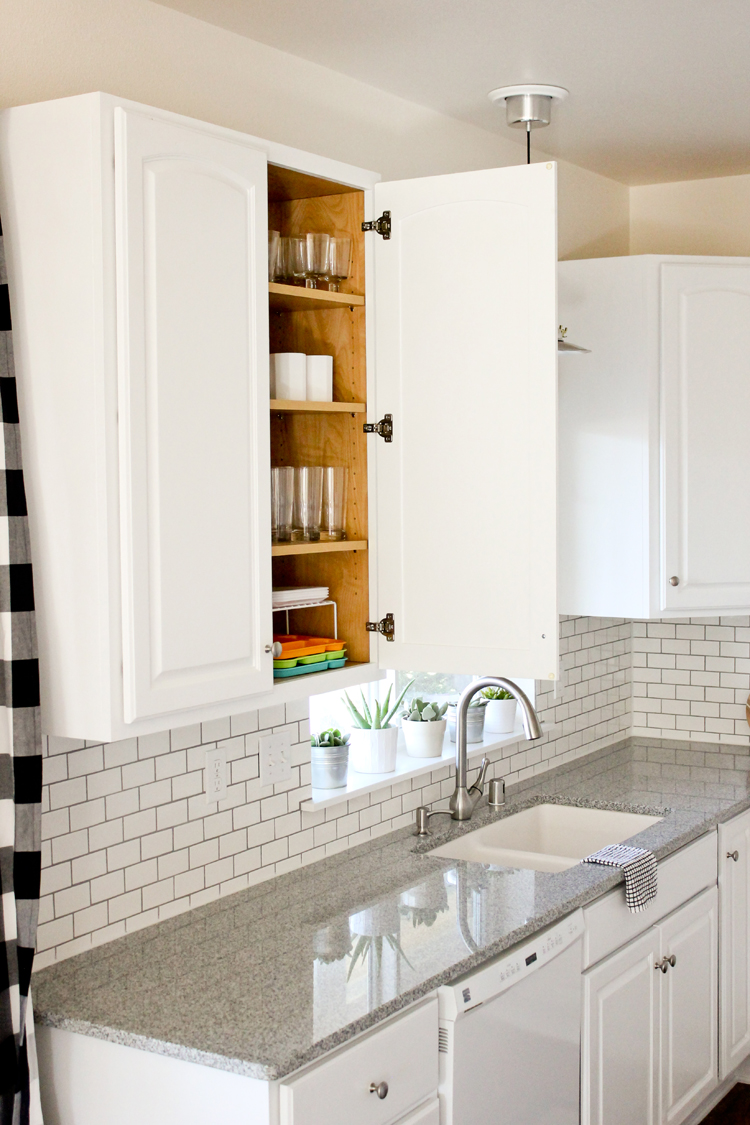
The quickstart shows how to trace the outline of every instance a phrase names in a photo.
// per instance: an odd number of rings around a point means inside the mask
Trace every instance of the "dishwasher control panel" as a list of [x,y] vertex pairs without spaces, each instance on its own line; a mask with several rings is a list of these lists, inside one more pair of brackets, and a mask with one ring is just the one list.
[[581,937],[584,931],[583,911],[579,909],[558,923],[529,940],[501,954],[487,965],[468,975],[453,984],[441,986],[438,990],[440,1020],[455,1020],[497,996],[543,966]]

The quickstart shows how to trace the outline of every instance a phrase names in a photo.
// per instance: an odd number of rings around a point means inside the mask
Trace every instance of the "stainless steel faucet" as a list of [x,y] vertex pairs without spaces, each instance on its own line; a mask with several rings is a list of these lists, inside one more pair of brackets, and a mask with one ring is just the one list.
[[509,692],[520,704],[525,735],[528,740],[533,740],[541,737],[541,729],[535,709],[526,695],[514,682],[502,677],[486,677],[470,684],[463,692],[458,703],[456,719],[456,787],[450,801],[449,807],[452,818],[460,821],[470,819],[477,804],[482,795],[488,762],[484,758],[479,777],[471,787],[467,789],[467,714],[469,705],[473,697],[480,691],[489,687],[502,688]]

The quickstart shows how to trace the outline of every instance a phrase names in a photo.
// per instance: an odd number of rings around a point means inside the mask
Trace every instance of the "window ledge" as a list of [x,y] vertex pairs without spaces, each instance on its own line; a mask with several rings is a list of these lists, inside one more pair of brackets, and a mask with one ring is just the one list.
[[[347,801],[355,797],[378,791],[407,780],[428,775],[447,766],[452,768],[455,764],[456,744],[450,740],[447,730],[445,735],[442,756],[433,758],[421,758],[409,756],[405,749],[403,734],[400,730],[395,771],[385,774],[362,774],[349,769],[346,787],[338,789],[312,789],[312,797],[300,805],[301,811],[320,811]],[[524,741],[525,736],[519,720],[513,732],[507,735],[486,734],[482,742],[468,743],[468,762],[475,767],[484,754]],[[543,723],[542,730],[547,729]]]

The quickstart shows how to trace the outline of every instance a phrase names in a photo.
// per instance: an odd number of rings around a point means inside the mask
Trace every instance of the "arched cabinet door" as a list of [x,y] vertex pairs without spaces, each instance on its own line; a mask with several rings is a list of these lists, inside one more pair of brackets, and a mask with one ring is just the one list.
[[117,106],[115,114],[115,206],[118,337],[118,418],[124,719],[126,723],[271,689],[273,660],[264,650],[271,637],[267,293],[266,258],[266,154],[245,144]]
[[370,422],[393,415],[392,442],[375,437],[377,528],[377,616],[394,615],[394,639],[378,638],[380,666],[468,673],[480,671],[553,679],[557,668],[556,556],[556,383],[557,361],[556,274],[556,165],[549,163],[379,184],[374,191],[376,214],[391,212],[390,238],[371,233],[375,280],[375,402],[370,401]]
[[680,610],[743,607],[750,605],[750,442],[750,267],[745,261],[736,264],[692,262],[681,266],[672,260],[661,265],[661,425],[663,474],[661,531],[663,548],[661,583],[663,609]]

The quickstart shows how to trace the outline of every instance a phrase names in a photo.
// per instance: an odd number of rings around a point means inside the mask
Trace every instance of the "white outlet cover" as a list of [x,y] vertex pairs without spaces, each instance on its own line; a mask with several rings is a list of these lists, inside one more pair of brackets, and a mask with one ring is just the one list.
[[267,787],[277,783],[290,780],[292,775],[291,750],[292,743],[291,734],[288,730],[278,733],[261,736],[259,750],[259,767],[261,787]]
[[214,803],[225,799],[227,795],[227,766],[226,751],[223,747],[206,750],[205,759],[204,786],[207,803]]

